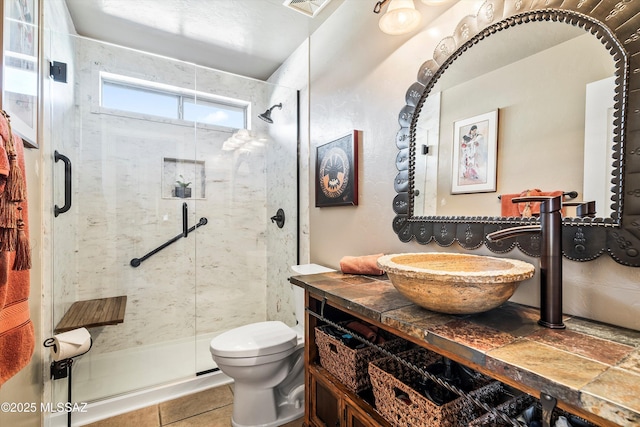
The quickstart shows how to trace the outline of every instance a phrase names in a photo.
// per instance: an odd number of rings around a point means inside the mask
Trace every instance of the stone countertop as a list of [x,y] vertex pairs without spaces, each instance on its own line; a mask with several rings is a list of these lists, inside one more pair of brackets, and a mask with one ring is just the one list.
[[344,308],[444,350],[472,363],[529,387],[546,393],[575,407],[622,426],[640,426],[640,332],[570,316],[564,318],[565,330],[548,329],[538,325],[539,309],[508,302],[488,312],[472,315],[446,315],[428,311],[414,304],[398,293],[386,276],[362,276],[332,272],[328,273],[290,277],[290,282],[309,291],[316,297],[325,298],[335,306]]

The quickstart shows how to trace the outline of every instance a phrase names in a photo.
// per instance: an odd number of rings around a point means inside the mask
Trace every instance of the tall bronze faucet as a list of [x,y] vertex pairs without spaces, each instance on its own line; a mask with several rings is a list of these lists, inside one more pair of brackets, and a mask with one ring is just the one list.
[[539,232],[541,236],[541,255],[539,263],[540,275],[540,317],[538,324],[545,327],[555,329],[561,329],[565,328],[562,318],[562,223],[562,196],[553,197],[545,196],[529,196],[511,199],[513,203],[528,202],[540,202],[540,224],[514,227],[494,232],[486,236],[489,241],[496,241],[529,233]]

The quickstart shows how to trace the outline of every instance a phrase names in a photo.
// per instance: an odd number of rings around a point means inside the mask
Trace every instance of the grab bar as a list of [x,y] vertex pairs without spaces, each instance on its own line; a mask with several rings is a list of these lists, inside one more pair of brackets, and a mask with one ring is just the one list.
[[66,212],[70,209],[72,201],[72,169],[71,162],[69,158],[61,154],[56,150],[54,153],[54,161],[57,162],[61,159],[65,165],[65,204],[61,208],[56,205],[54,207],[54,217],[57,217],[58,215]]
[[201,226],[206,225],[208,221],[206,218],[200,218],[199,222],[195,225],[189,228],[188,225],[187,204],[183,203],[182,209],[183,217],[183,232],[141,257],[131,259],[130,264],[133,267],[138,267],[141,263],[147,259],[173,243],[184,237],[186,238],[190,232]]

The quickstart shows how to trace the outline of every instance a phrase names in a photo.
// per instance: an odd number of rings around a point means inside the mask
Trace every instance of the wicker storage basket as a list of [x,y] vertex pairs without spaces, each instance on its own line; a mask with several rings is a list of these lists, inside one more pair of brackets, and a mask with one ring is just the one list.
[[[535,414],[533,419],[541,420],[542,416],[542,409],[539,401],[530,395],[522,394],[512,398],[496,407],[497,410],[512,418],[517,418],[524,411],[532,405],[535,405]],[[512,425],[499,418],[495,414],[488,412],[470,422],[467,427],[495,427],[510,426]],[[574,427],[595,427],[594,425],[578,417],[557,408],[553,410],[551,425],[554,425],[560,416],[566,417],[570,424]]]
[[[439,405],[414,389],[421,375],[392,357],[388,357],[374,361],[369,364],[369,371],[377,410],[385,419],[395,426],[406,427],[452,427],[465,426],[472,420],[486,412],[465,397],[455,397],[450,402]],[[502,384],[482,375],[478,374],[470,388],[469,394],[489,404],[493,404],[499,400],[502,390]],[[401,358],[423,369],[430,371],[428,367],[442,360],[441,356],[422,348],[419,348],[398,354]]]
[[[373,347],[351,348],[345,344],[338,338],[328,332],[329,326],[315,327],[317,345],[319,353],[321,365],[349,389],[357,393],[372,387],[367,368],[369,361],[386,356]],[[394,354],[407,349],[408,342],[384,331],[378,332],[386,341],[378,346]],[[344,326],[350,322],[342,322],[340,326]]]

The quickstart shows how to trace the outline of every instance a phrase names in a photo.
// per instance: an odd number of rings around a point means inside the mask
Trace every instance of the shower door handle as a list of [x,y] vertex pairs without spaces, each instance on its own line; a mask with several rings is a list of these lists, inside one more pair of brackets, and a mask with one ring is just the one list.
[[72,182],[72,169],[71,162],[69,158],[61,154],[56,150],[54,153],[54,158],[55,162],[62,160],[65,165],[65,202],[64,206],[60,207],[57,205],[54,206],[54,216],[56,217],[60,214],[67,212],[71,208],[72,188],[71,190]]

